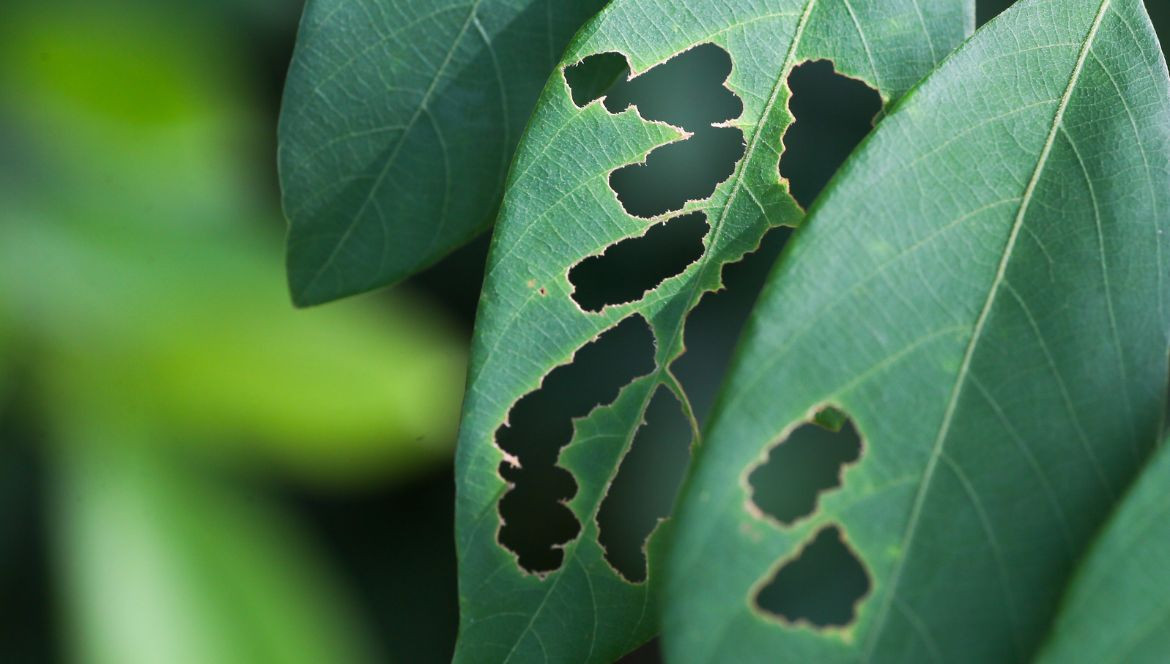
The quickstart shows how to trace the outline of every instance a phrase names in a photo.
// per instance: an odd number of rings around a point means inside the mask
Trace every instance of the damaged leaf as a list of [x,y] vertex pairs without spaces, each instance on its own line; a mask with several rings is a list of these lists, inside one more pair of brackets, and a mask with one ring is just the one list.
[[[970,0],[849,0],[704,1],[617,0],[600,13],[575,39],[541,97],[510,172],[493,242],[477,323],[457,461],[457,547],[460,563],[461,626],[456,661],[612,661],[657,633],[662,527],[649,536],[647,582],[631,584],[612,568],[598,542],[597,511],[660,385],[672,391],[689,415],[688,401],[668,367],[684,350],[684,319],[705,294],[720,288],[722,267],[754,250],[770,227],[797,225],[804,214],[781,180],[778,167],[783,135],[790,122],[786,81],[794,67],[809,60],[832,59],[837,71],[872,84],[886,101],[899,97],[971,31],[974,12]],[[607,329],[636,313],[649,321],[657,342],[655,369],[576,422],[574,436],[559,457],[559,465],[573,475],[578,490],[566,503],[583,527],[564,547],[563,562],[549,574],[528,574],[498,539],[501,526],[497,503],[509,488],[498,469],[505,455],[493,438],[517,401],[540,387],[542,378]],[[713,125],[673,127],[635,98],[631,109],[612,109],[590,92],[576,97],[595,100],[579,108],[561,70],[593,56],[614,52],[627,61],[634,81],[679,54],[706,44],[725,51],[733,65],[724,85],[743,105],[737,117],[722,124],[743,134],[744,152],[727,179],[715,184],[714,194],[648,220],[630,215],[611,187],[611,173],[646,160],[653,151],[717,127]],[[686,214],[703,214],[709,227],[701,257],[654,288],[589,312],[575,301],[569,275],[576,265],[627,239],[644,236],[652,225]]]
[[[1153,484],[1165,464],[1157,462],[1095,548],[1090,545],[1160,439],[1166,407],[1170,296],[1170,79],[1154,33],[1140,0],[1024,0],[989,24],[895,106],[825,190],[774,270],[750,321],[676,514],[663,601],[664,652],[672,662],[757,661],[763,652],[802,662],[1023,662],[1035,655],[1085,552],[1094,551],[1076,580],[1047,652],[1057,661],[1128,661],[1165,640],[1149,620],[1165,620],[1165,594],[1141,596],[1140,579],[1108,580],[1130,564],[1153,570],[1166,553],[1125,551],[1125,542],[1154,519]],[[867,445],[861,460],[844,471],[841,488],[824,494],[815,514],[787,528],[752,513],[746,475],[764,450],[828,403],[849,414]],[[794,555],[814,533],[839,527],[873,582],[849,624],[831,629],[777,624],[752,606],[750,599],[778,562]],[[1124,607],[1130,628],[1109,630],[1097,622]]]
[[308,0],[282,101],[278,155],[284,210],[289,220],[288,277],[293,299],[299,305],[317,304],[389,284],[433,263],[486,228],[494,217],[509,160],[542,86],[575,30],[605,4],[605,0]]

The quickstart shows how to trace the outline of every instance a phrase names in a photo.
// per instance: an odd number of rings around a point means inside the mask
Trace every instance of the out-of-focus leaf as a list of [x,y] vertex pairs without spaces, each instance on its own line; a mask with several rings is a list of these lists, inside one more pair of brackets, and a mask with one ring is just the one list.
[[68,441],[55,450],[58,459],[53,514],[58,561],[62,574],[73,661],[91,664],[301,664],[358,664],[378,661],[343,594],[292,527],[258,501],[211,481],[172,456],[174,450],[137,439],[143,433],[91,418],[69,421]]
[[[792,125],[787,82],[791,71],[804,61],[833,58],[838,72],[870,82],[886,100],[899,97],[965,37],[973,22],[972,1],[856,0],[852,3],[785,0],[774,2],[730,1],[619,0],[608,5],[574,40],[543,93],[518,151],[496,227],[476,327],[471,373],[458,454],[457,542],[460,559],[462,622],[457,660],[474,661],[610,661],[656,633],[659,534],[650,542],[648,582],[634,585],[617,574],[599,545],[596,514],[658,387],[682,392],[668,367],[683,353],[685,318],[706,293],[720,289],[722,268],[755,249],[769,228],[800,223],[803,213],[780,178],[778,164],[785,131]],[[599,408],[578,421],[559,461],[575,478],[577,490],[568,506],[582,529],[564,548],[564,563],[545,578],[527,572],[498,540],[501,519],[497,504],[508,489],[499,469],[505,456],[495,437],[514,405],[592,339],[623,321],[640,315],[652,326],[657,348],[650,373],[624,387],[611,408]],[[739,99],[734,118],[706,118],[693,129],[741,132],[745,151],[710,195],[648,220],[628,213],[611,186],[610,173],[644,161],[652,150],[688,138],[678,127],[642,118],[647,109],[610,109],[600,99],[579,107],[562,70],[593,56],[622,53],[636,77],[680,54],[705,46],[726,52],[730,66],[708,95],[733,95]],[[587,312],[572,298],[571,268],[623,240],[642,236],[658,222],[675,223],[684,215],[702,215],[708,226],[699,258],[634,301]],[[688,109],[672,108],[661,113],[686,118]]]
[[[676,516],[663,603],[666,656],[677,662],[763,661],[778,654],[799,662],[1021,662],[1039,646],[1076,564],[1160,437],[1166,405],[1170,289],[1170,78],[1141,0],[1023,0],[986,26],[896,106],[827,188],[772,273],[746,331]],[[860,459],[844,469],[840,487],[822,493],[817,511],[792,525],[768,518],[753,504],[748,478],[764,454],[826,405],[851,417],[864,440]],[[822,531],[837,528],[868,580],[860,594],[840,597],[847,618],[821,630],[757,607],[757,595]]]
[[409,470],[447,457],[455,434],[465,361],[462,339],[425,303],[402,294],[350,303],[333,311],[297,313],[290,308],[280,274],[279,238],[264,233],[255,193],[261,184],[243,175],[248,163],[232,138],[257,127],[240,108],[244,96],[213,36],[192,9],[169,5],[162,8],[123,0],[119,13],[69,1],[70,12],[26,2],[0,22],[0,86],[20,93],[0,97],[0,130],[12,137],[12,150],[0,156],[0,320],[7,320],[21,345],[30,349],[30,368],[50,399],[102,396],[111,417],[148,421],[160,441],[182,441],[215,448],[225,456],[256,457],[326,481]]
[[484,229],[494,218],[508,164],[541,89],[573,33],[604,4],[606,0],[308,0],[286,86],[279,130],[279,159],[285,211],[289,220],[288,273],[292,296],[299,305],[312,305],[392,283],[434,262]]
[[40,197],[66,213],[82,216],[106,216],[157,228],[185,225],[229,227],[245,212],[256,215],[264,189],[248,156],[262,146],[254,136],[259,125],[249,108],[232,45],[223,43],[199,9],[180,3],[150,3],[122,0],[99,4],[66,0],[44,3],[16,0],[0,22],[0,84],[9,94],[0,95],[0,184],[8,183],[5,199]]
[[1086,664],[1104,662],[1123,662],[1127,664],[1156,664],[1165,662],[1170,654],[1170,587],[1170,482],[1170,446],[1163,445],[1116,511],[1081,565],[1062,603],[1062,609],[1046,645],[1037,660],[1042,664]]
[[368,299],[325,311],[297,312],[287,305],[279,275],[280,256],[243,232],[224,237],[70,224],[28,216],[0,226],[0,297],[23,326],[20,333],[35,341],[41,378],[51,399],[72,399],[98,394],[114,417],[147,421],[170,438],[189,439],[228,452],[271,459],[314,476],[346,476],[405,470],[446,457],[454,440],[466,357],[458,337],[427,307],[403,294],[376,301]]

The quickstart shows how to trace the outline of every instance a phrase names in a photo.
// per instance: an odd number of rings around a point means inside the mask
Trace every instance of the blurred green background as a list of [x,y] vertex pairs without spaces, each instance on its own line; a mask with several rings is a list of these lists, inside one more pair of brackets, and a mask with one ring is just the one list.
[[455,616],[449,466],[461,397],[469,332],[462,307],[445,304],[421,287],[406,287],[309,311],[294,311],[286,294],[273,153],[279,94],[300,8],[295,2],[8,2],[0,26],[0,420],[0,662],[301,662],[440,661],[448,657]]
[[[451,461],[470,333],[486,249],[483,239],[395,289],[310,310],[294,311],[285,289],[282,259],[284,224],[277,205],[274,140],[280,93],[301,7],[297,0],[134,1],[6,0],[0,24],[0,481],[0,662],[197,663],[447,661],[453,647],[457,614]],[[707,410],[740,326],[786,233],[771,235],[760,252],[727,270],[728,291],[704,301],[687,328],[690,353],[678,368],[701,413]],[[1158,22],[1170,23],[1170,2],[1149,0]],[[982,20],[1010,3],[982,3]]]

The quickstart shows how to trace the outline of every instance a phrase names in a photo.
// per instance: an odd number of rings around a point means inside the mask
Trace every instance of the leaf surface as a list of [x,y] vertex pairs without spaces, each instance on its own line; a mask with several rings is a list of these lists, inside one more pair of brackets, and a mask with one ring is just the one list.
[[[610,661],[648,639],[657,629],[655,593],[661,529],[649,540],[649,581],[636,585],[623,580],[609,565],[597,540],[596,512],[659,386],[685,396],[667,367],[683,352],[683,323],[704,293],[719,289],[722,266],[755,249],[769,228],[797,224],[803,215],[779,178],[778,163],[784,132],[789,125],[787,76],[799,62],[832,57],[838,71],[868,81],[888,100],[903,93],[971,30],[974,4],[961,0],[927,3],[903,0],[656,1],[613,2],[571,43],[561,68],[603,53],[622,53],[636,76],[697,45],[714,44],[728,53],[734,66],[724,86],[742,102],[742,113],[726,125],[743,132],[745,155],[711,196],[650,220],[630,216],[608,184],[612,171],[643,161],[651,150],[686,138],[676,127],[644,119],[634,108],[612,114],[599,100],[578,108],[559,70],[545,89],[513,164],[494,237],[478,318],[458,453],[457,546],[460,562],[462,620],[457,655],[459,661]],[[497,503],[509,489],[498,470],[505,457],[494,438],[513,405],[591,339],[637,314],[651,325],[657,345],[652,371],[623,388],[616,400],[576,421],[574,437],[560,455],[560,466],[573,474],[578,489],[568,503],[582,531],[564,547],[563,565],[545,577],[527,573],[497,540],[501,522]],[[573,266],[624,239],[642,236],[655,223],[694,213],[704,214],[709,227],[701,258],[634,302],[587,313],[574,302],[568,273]]]
[[[1079,558],[1159,439],[1167,398],[1168,274],[1170,207],[1170,86],[1165,63],[1140,0],[1025,0],[990,23],[903,100],[839,172],[779,261],[749,323],[676,517],[664,604],[665,652],[673,662],[755,661],[782,653],[791,661],[1025,661],[1035,652]],[[841,488],[824,492],[813,516],[786,527],[749,506],[748,474],[774,445],[827,404],[851,417],[864,440],[861,459],[844,470]],[[821,629],[772,617],[758,608],[755,593],[818,533],[835,526],[868,575],[868,591],[855,605],[856,618],[842,627]]]
[[293,300],[301,305],[316,304],[395,282],[432,263],[485,229],[494,216],[508,163],[542,86],[572,34],[605,3],[598,0],[308,0],[286,85],[279,127],[279,162],[284,208],[290,224],[287,261]]

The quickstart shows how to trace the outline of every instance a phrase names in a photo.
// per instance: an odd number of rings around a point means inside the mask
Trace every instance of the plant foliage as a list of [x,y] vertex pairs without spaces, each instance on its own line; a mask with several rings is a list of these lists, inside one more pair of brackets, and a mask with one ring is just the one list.
[[604,4],[604,0],[427,0],[308,0],[286,86],[279,131],[279,163],[285,210],[289,219],[288,272],[293,299],[300,305],[316,304],[395,282],[440,258],[487,227],[493,217],[509,161],[540,90],[570,36]]
[[[286,96],[281,150],[294,299],[306,305],[390,282],[432,261],[479,229],[501,197],[479,308],[456,461],[461,623],[457,662],[612,661],[660,632],[670,662],[784,661],[1044,661],[1158,660],[1167,656],[1165,598],[1130,570],[1164,564],[1166,547],[1134,550],[1139,538],[1163,540],[1166,453],[1154,456],[1165,427],[1170,349],[1170,76],[1141,0],[1023,0],[972,36],[975,4],[968,0],[614,0],[568,41],[562,38],[597,7],[483,1],[447,9],[424,3],[310,0]],[[877,91],[885,105],[873,130],[811,206],[807,218],[780,166],[792,117],[790,75],[805,62],[820,61]],[[645,542],[644,574],[619,571],[600,531],[611,486],[632,486],[619,472],[663,393],[690,425],[694,454],[676,508]],[[753,311],[713,413],[702,428],[672,365],[686,352],[687,315],[722,285],[723,269],[757,249],[769,229],[797,226]],[[674,201],[632,202],[627,191],[681,148],[731,134],[743,147],[723,180]],[[637,93],[668,68],[703,50],[729,63],[709,97],[728,98],[736,113],[710,118],[695,108],[661,108]],[[753,485],[796,439],[844,450],[795,512],[771,512]],[[658,284],[623,283],[619,294],[585,293],[616,255],[651,261],[665,229],[686,229],[692,247]],[[537,466],[561,483],[547,517],[543,558],[519,552],[504,504],[525,498]],[[555,415],[544,392],[566,384],[584,402]],[[523,441],[523,420],[554,418],[549,440]],[[538,31],[553,56],[531,54],[534,15],[558,17]],[[504,181],[500,177],[525,118],[528,124]],[[492,108],[515,84],[521,103]],[[553,72],[538,98],[532,81]],[[626,351],[644,348],[644,368]]]
[[[1170,87],[1153,32],[1138,1],[1069,2],[1030,0],[990,23],[897,105],[831,184],[771,275],[742,340],[677,519],[665,604],[666,648],[674,661],[743,660],[762,652],[786,652],[799,661],[1022,661],[1036,651],[1076,564],[1159,439],[1165,412],[1170,302],[1166,288],[1170,199]],[[846,469],[842,488],[825,494],[814,517],[782,528],[749,511],[742,479],[753,461],[824,404],[850,415],[866,443],[860,461]],[[838,632],[762,620],[752,595],[776,567],[827,525],[839,527],[870,575],[871,592],[860,600],[856,621]],[[737,565],[710,565],[734,551]]]

